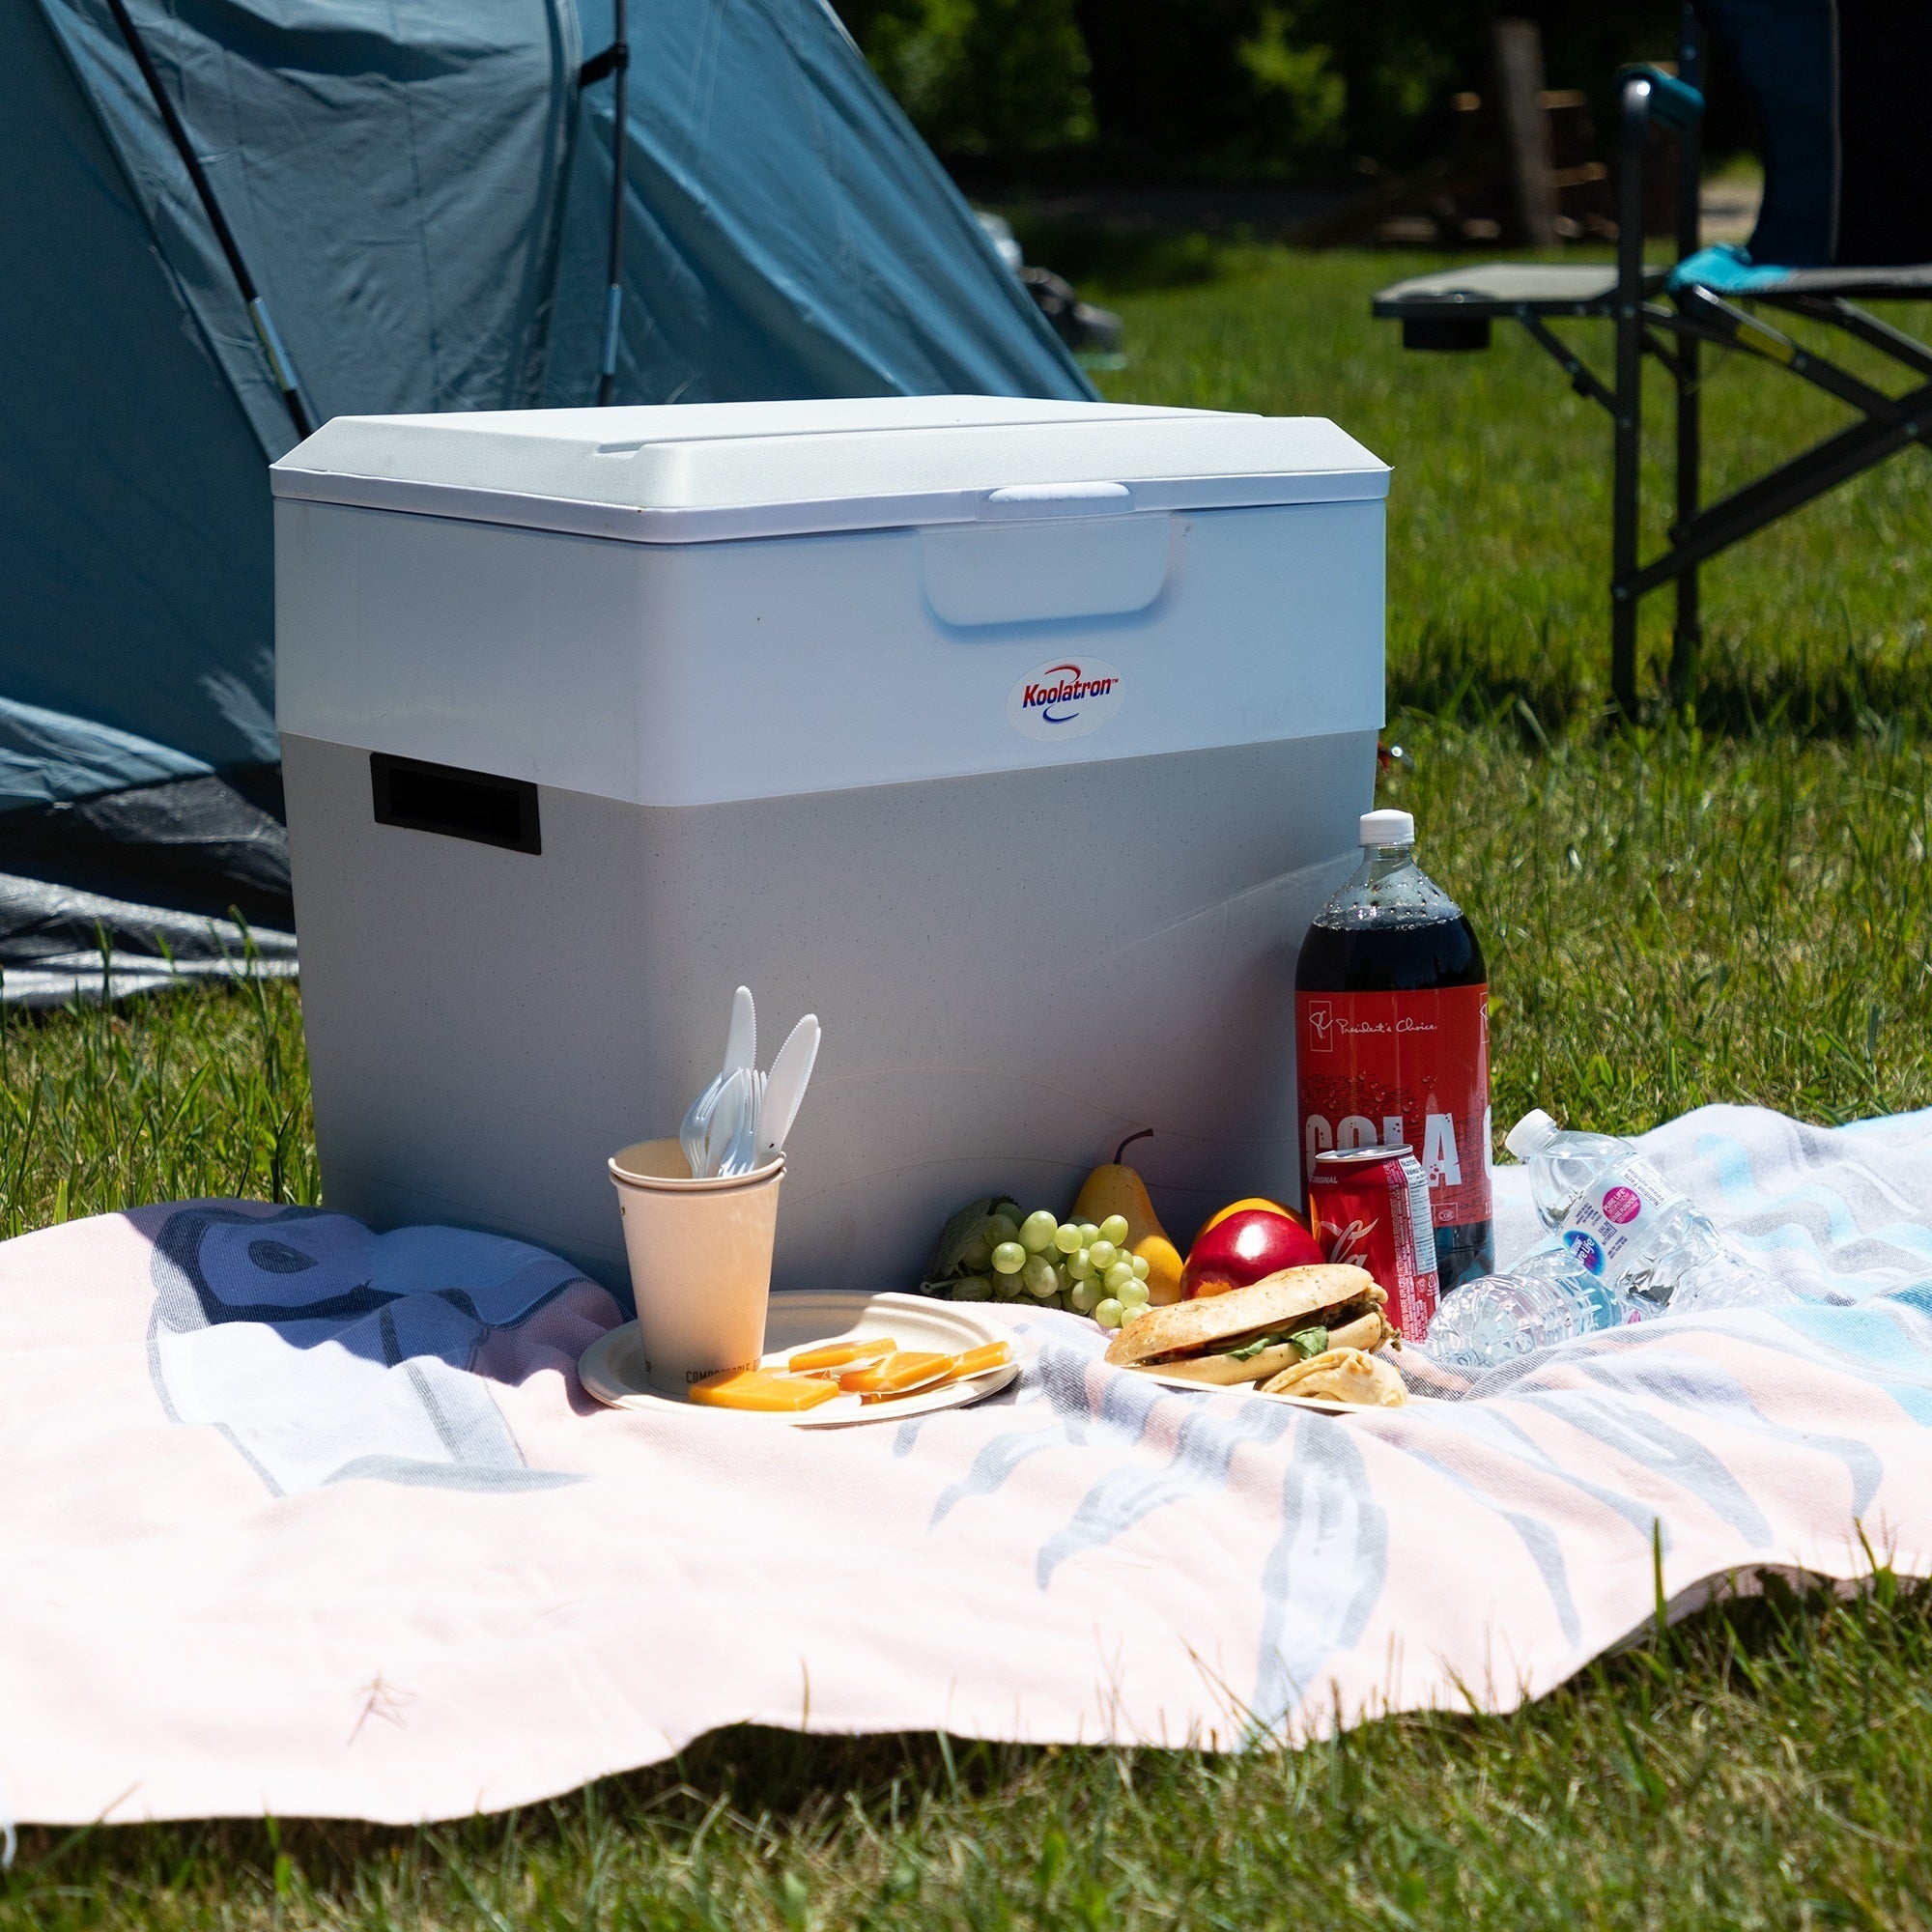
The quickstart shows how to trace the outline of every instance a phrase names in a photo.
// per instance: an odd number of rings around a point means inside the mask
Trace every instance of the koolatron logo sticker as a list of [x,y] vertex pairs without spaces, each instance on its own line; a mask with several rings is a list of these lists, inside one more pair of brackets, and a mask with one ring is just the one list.
[[1123,698],[1122,679],[1116,666],[1095,657],[1054,660],[1030,671],[1012,687],[1008,699],[1008,716],[1014,728],[1027,738],[1050,742],[1081,737],[1096,729],[1118,713]]

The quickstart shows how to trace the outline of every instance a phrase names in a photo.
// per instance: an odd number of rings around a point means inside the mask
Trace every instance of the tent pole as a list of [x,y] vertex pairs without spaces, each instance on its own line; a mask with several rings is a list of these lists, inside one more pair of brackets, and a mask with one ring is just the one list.
[[606,328],[596,404],[602,408],[611,403],[614,388],[621,311],[622,230],[626,183],[624,161],[628,124],[628,75],[630,53],[627,38],[627,0],[614,0],[613,43],[608,54],[614,79],[611,200],[608,255]]
[[159,75],[123,0],[108,0],[109,9],[149,90],[168,134],[181,158],[240,291],[271,373],[299,437],[305,439],[315,426],[291,361],[264,299],[254,284],[186,131],[163,87]]

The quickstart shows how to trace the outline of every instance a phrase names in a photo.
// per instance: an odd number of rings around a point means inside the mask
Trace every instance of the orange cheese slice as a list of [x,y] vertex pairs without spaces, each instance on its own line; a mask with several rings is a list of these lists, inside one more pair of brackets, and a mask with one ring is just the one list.
[[1007,1365],[1012,1360],[1012,1350],[1008,1342],[1001,1340],[968,1350],[957,1356],[949,1380],[966,1379]]
[[874,1392],[862,1392],[861,1399],[865,1405],[873,1405],[895,1400],[910,1394],[926,1392],[984,1374],[1004,1366],[1011,1360],[1011,1348],[1007,1342],[1002,1341],[981,1346],[951,1359],[951,1366],[930,1378],[902,1388]]
[[843,1369],[893,1355],[897,1350],[897,1344],[889,1337],[861,1340],[849,1340],[821,1345],[792,1355],[785,1365],[791,1374],[816,1374]]
[[765,1369],[747,1369],[723,1372],[693,1384],[688,1393],[689,1402],[698,1405],[768,1412],[796,1412],[811,1408],[838,1396],[838,1388],[831,1381],[819,1378],[795,1377]]
[[958,1358],[943,1352],[900,1351],[877,1362],[839,1375],[838,1387],[845,1392],[870,1396],[893,1396],[905,1394],[949,1378]]

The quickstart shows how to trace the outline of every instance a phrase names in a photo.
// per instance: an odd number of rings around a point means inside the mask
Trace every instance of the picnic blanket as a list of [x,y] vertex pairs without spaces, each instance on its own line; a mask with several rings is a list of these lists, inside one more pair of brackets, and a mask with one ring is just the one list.
[[[1221,1392],[1176,1392],[1102,1364],[1103,1335],[1073,1316],[1005,1310],[1026,1369],[982,1406],[848,1430],[788,1431],[734,1416],[608,1411],[582,1394],[574,1359],[619,1313],[607,1293],[533,1248],[440,1229],[374,1235],[339,1215],[235,1202],[161,1207],[56,1227],[0,1245],[0,1808],[44,1823],[266,1812],[414,1821],[517,1804],[668,1755],[699,1732],[741,1719],[831,1732],[939,1729],[989,1738],[1235,1747],[1259,1737],[1293,1743],[1384,1710],[1511,1706],[1552,1687],[1652,1617],[1654,1541],[1674,1605],[1762,1566],[1855,1582],[1876,1551],[1904,1575],[1932,1573],[1932,1112],[1824,1132],[1763,1111],[1707,1107],[1647,1136],[1647,1146],[1804,1305],[1659,1321],[1548,1351],[1448,1399],[1337,1419]],[[1519,1169],[1498,1171],[1504,1255],[1535,1236]]]

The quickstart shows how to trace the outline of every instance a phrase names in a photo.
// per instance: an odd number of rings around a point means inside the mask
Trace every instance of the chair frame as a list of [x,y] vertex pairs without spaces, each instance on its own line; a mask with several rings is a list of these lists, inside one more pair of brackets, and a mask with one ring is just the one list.
[[[1562,367],[1576,392],[1603,406],[1613,421],[1613,458],[1610,591],[1610,691],[1625,717],[1637,714],[1636,656],[1639,605],[1647,593],[1674,582],[1677,602],[1667,682],[1673,701],[1688,695],[1701,639],[1698,569],[1718,554],[1913,443],[1932,444],[1932,350],[1836,294],[1753,290],[1747,299],[1835,327],[1902,365],[1918,382],[1898,396],[1886,393],[1737,304],[1691,283],[1666,295],[1663,273],[1644,262],[1645,162],[1653,122],[1678,132],[1675,239],[1679,262],[1698,251],[1705,55],[1701,21],[1688,3],[1683,10],[1677,75],[1647,67],[1626,68],[1619,76],[1616,277],[1612,291],[1599,301],[1480,304],[1449,298],[1435,305],[1377,301],[1376,314],[1404,320],[1406,347],[1451,349],[1485,347],[1491,316],[1513,318]],[[1860,412],[1861,419],[1711,504],[1702,503],[1701,354],[1706,344],[1741,351],[1781,367]],[[1675,506],[1665,547],[1646,563],[1640,554],[1642,385],[1647,355],[1671,378],[1675,402]],[[1614,326],[1614,374],[1605,384],[1548,325],[1551,315],[1611,320]],[[1898,288],[1898,297],[1932,294],[1920,283]]]

